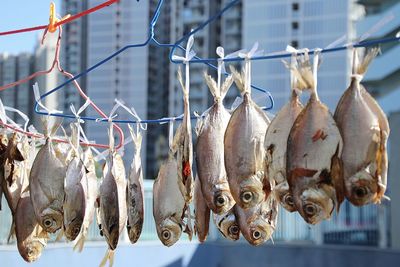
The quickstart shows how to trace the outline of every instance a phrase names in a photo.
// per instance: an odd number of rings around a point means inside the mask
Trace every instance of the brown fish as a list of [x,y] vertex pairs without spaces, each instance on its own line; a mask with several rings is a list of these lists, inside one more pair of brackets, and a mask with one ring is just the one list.
[[201,187],[204,199],[211,210],[215,213],[219,214],[224,213],[231,209],[235,203],[230,191],[225,168],[224,143],[224,135],[230,118],[230,114],[223,105],[223,100],[233,81],[233,76],[229,76],[219,89],[212,77],[205,74],[205,79],[214,98],[214,103],[212,107],[206,111],[205,118],[200,120],[198,126],[198,135],[196,147],[196,159],[198,176],[201,181]]
[[71,139],[72,153],[70,161],[67,168],[64,187],[65,197],[63,205],[64,231],[65,236],[68,240],[72,241],[76,239],[80,232],[84,218],[86,206],[86,197],[84,192],[85,182],[87,182],[87,171],[83,162],[82,156],[82,152],[79,146],[78,128],[75,123],[71,123]]
[[303,89],[312,89],[310,98],[306,106],[301,112],[296,119],[288,137],[287,150],[287,177],[290,190],[293,195],[295,206],[298,211],[307,223],[314,224],[319,223],[322,219],[329,219],[336,205],[337,212],[343,199],[343,182],[341,174],[340,161],[340,157],[342,149],[342,138],[334,120],[328,108],[319,100],[316,89],[316,81],[314,81],[314,76],[317,69],[318,53],[314,55],[314,74],[309,59],[307,52],[305,55],[299,58],[298,65],[294,70],[297,79],[302,80],[306,85]]
[[234,211],[236,209],[236,205],[231,208],[232,209],[223,214],[214,214],[213,212],[213,219],[216,226],[220,233],[227,239],[234,241],[238,240],[240,236],[240,230]]
[[278,213],[278,203],[274,196],[271,194],[267,200],[263,201],[254,207],[247,209],[243,209],[238,206],[235,206],[235,211],[240,229],[241,232],[245,238],[251,245],[256,246],[260,245],[264,243],[271,238],[276,226]]
[[[300,87],[291,70],[291,84],[292,92],[290,100],[276,115],[269,126],[266,133],[264,144],[266,156],[265,165],[265,180],[273,180],[276,185],[274,186],[273,192],[276,198],[284,208],[290,212],[295,211],[294,201],[287,182],[286,169],[286,158],[287,140],[291,129],[295,120],[303,108],[302,104],[300,102],[296,87]],[[296,58],[292,56],[292,65],[296,63]]]
[[62,227],[63,221],[63,208],[62,210],[64,199],[64,180],[66,172],[66,165],[56,157],[56,150],[51,139],[51,138],[56,132],[62,121],[55,122],[49,132],[47,126],[47,121],[44,121],[46,141],[44,146],[39,151],[33,163],[29,179],[30,194],[36,217],[38,222],[44,230],[50,233],[54,233]]
[[201,188],[201,184],[199,179],[198,176],[195,180],[194,197],[194,201],[195,209],[194,207],[195,219],[195,223],[194,230],[196,235],[197,235],[199,242],[204,243],[208,235],[209,230],[210,214],[210,210],[205,201]]
[[343,95],[336,109],[335,115],[335,119],[343,137],[344,145],[342,156],[343,164],[343,174],[345,193],[347,199],[353,204],[357,206],[365,205],[371,203],[379,203],[386,189],[387,165],[387,156],[386,145],[388,136],[390,131],[388,122],[386,116],[376,102],[360,83],[362,77],[365,73],[369,64],[377,54],[380,51],[376,48],[370,50],[360,64],[358,61],[357,49],[354,49],[353,60],[353,73],[350,86]]
[[137,242],[141,234],[143,225],[144,215],[144,196],[143,175],[141,161],[141,154],[142,136],[140,132],[135,133],[133,129],[129,125],[129,128],[133,141],[135,147],[134,158],[133,158],[128,179],[127,190],[127,217],[128,215],[127,225],[128,235],[131,242],[133,244]]
[[236,108],[231,117],[225,133],[224,143],[225,163],[228,180],[232,196],[238,205],[242,208],[247,209],[255,206],[265,198],[265,193],[263,189],[264,183],[264,160],[265,156],[264,147],[264,140],[266,131],[269,124],[269,120],[261,108],[256,105],[251,98],[250,93],[250,84],[248,84],[246,75],[244,73],[240,74],[232,68],[232,72],[236,83],[243,96],[243,102]]
[[48,238],[48,234],[41,227],[37,222],[30,196],[29,191],[25,191],[19,200],[14,218],[15,225],[15,229],[17,241],[17,247],[20,254],[24,260],[30,263],[36,261],[40,256],[47,243]]

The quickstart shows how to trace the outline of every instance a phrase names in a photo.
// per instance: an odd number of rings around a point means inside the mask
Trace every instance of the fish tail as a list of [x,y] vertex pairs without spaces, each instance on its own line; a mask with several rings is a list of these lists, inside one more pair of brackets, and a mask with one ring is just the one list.
[[[357,74],[362,75],[364,75],[366,72],[368,68],[368,67],[372,61],[378,54],[380,51],[379,47],[375,47],[371,49],[369,49],[366,53],[366,54],[362,60],[360,61],[358,66],[353,66],[356,68]],[[356,57],[357,56],[357,52],[354,52],[354,56]]]
[[115,253],[113,250],[109,249],[107,249],[107,250],[104,257],[103,258],[99,266],[99,267],[103,267],[105,266],[108,261],[109,263],[109,267],[112,267],[114,263],[114,259]]
[[53,137],[62,124],[63,119],[58,117],[57,116],[54,120],[52,125],[50,129],[49,130],[51,131],[47,133],[50,134],[50,137]]
[[245,77],[243,73],[239,73],[233,66],[230,66],[230,70],[232,73],[234,81],[241,94],[243,95],[246,93],[248,93],[245,84]]
[[[189,99],[189,88],[186,88],[186,87],[183,81],[182,72],[180,67],[179,66],[177,74],[179,82],[181,85],[183,93],[184,99],[185,101]],[[186,78],[188,78],[187,76]]]
[[85,240],[86,239],[84,235],[82,233],[78,238],[78,239],[73,248],[73,251],[77,251],[76,250],[80,253],[82,252],[84,246]]

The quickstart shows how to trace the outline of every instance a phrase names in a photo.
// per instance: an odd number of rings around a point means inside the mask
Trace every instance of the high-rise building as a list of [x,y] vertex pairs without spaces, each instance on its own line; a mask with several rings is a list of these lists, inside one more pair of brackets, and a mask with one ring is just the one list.
[[[0,55],[1,61],[1,84],[3,85],[11,83],[16,81],[17,73],[17,57],[13,55],[5,54]],[[0,92],[0,96],[2,99],[3,104],[7,106],[15,106],[16,104],[16,95],[15,90],[11,89]]]
[[[115,103],[114,99],[122,99],[127,105],[135,108],[139,116],[144,119],[147,117],[148,91],[148,46],[143,47],[126,49],[123,53],[102,65],[87,76],[87,92],[90,97],[105,113],[109,113]],[[140,43],[147,39],[148,35],[148,27],[149,1],[121,1],[90,15],[89,18],[87,32],[87,46],[88,66],[92,66],[126,45]],[[108,143],[107,127],[108,123],[89,123],[86,127],[89,139],[94,140],[99,143]],[[129,163],[132,158],[131,144],[125,148],[125,155],[124,159]],[[87,5],[90,7],[103,3],[103,0],[90,0]],[[134,119],[120,110],[118,119]],[[87,115],[91,116],[100,117],[93,109],[88,108]],[[127,137],[129,135],[127,128],[123,126]],[[147,151],[143,149],[142,158],[146,158],[145,153]],[[142,147],[146,147],[145,140]]]

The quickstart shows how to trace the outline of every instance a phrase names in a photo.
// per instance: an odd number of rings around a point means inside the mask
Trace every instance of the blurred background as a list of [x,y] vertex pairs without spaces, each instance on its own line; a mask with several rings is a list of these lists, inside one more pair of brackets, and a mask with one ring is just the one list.
[[[226,241],[213,226],[207,242],[203,245],[183,239],[171,249],[163,247],[157,238],[152,215],[152,181],[157,175],[158,169],[168,150],[168,125],[148,125],[142,156],[146,180],[146,214],[144,231],[137,245],[129,245],[127,236],[123,236],[116,254],[116,266],[136,265],[141,266],[267,266],[397,266],[400,259],[400,210],[395,204],[400,202],[400,181],[397,176],[400,172],[400,105],[400,45],[396,42],[381,45],[381,53],[372,63],[363,81],[368,90],[378,101],[388,116],[392,130],[389,142],[389,177],[387,195],[392,199],[377,206],[373,205],[357,208],[346,202],[342,205],[340,213],[328,221],[316,226],[308,226],[298,214],[291,214],[281,209],[273,242],[254,249],[242,239],[234,243]],[[195,35],[194,49],[198,56],[216,58],[215,48],[223,45],[226,54],[245,48],[250,49],[257,40],[265,52],[281,52],[289,45],[298,48],[312,48],[346,44],[359,38],[376,39],[395,36],[400,29],[400,0],[242,0],[215,21]],[[180,115],[183,111],[181,89],[176,78],[177,66],[169,62],[169,49],[151,45],[141,48],[129,49],[77,81],[91,99],[107,113],[111,111],[115,98],[124,100],[127,105],[134,107],[142,119],[153,119]],[[120,2],[63,26],[61,66],[70,73],[78,74],[126,45],[140,43],[147,39],[149,32],[148,26],[158,2],[154,0],[143,1],[121,0]],[[49,69],[54,59],[56,34],[48,34],[44,44],[40,44],[42,32],[0,37],[0,86],[23,78],[36,71]],[[232,0],[166,0],[163,4],[155,32],[156,39],[162,43],[173,43],[228,4]],[[333,112],[340,97],[349,83],[351,50],[325,54],[318,75],[318,88],[321,100],[327,104]],[[92,224],[91,239],[83,254],[72,253],[71,244],[51,243],[35,266],[50,266],[56,262],[60,266],[81,265],[96,266],[105,252],[106,244],[98,233],[97,226]],[[0,5],[4,15],[0,16],[0,31],[47,24],[49,1],[2,0]],[[290,92],[289,73],[279,59],[253,62],[252,73],[253,84],[269,90],[275,99],[275,107],[269,111],[273,115],[288,101]],[[36,80],[43,94],[66,80],[56,72],[0,93],[3,104],[15,107],[28,114],[37,127],[39,121],[33,110],[34,100],[32,85]],[[204,70],[215,76],[215,71],[202,64],[191,64],[190,102],[192,111],[203,112],[214,102],[203,79]],[[0,252],[1,266],[25,266],[14,244],[6,244],[11,218],[5,207],[0,213]],[[70,103],[80,107],[84,102],[71,84],[45,99],[45,105],[70,114]],[[56,4],[60,15],[75,14],[104,2],[103,0],[57,0]],[[88,122],[84,126],[89,139],[101,143],[107,143],[106,125]],[[232,87],[224,103],[229,109],[239,93],[236,89]],[[253,97],[262,107],[270,105],[265,95],[255,91]],[[124,148],[127,167],[132,157],[132,150],[129,144]],[[94,110],[89,108],[85,115],[97,116]],[[128,114],[121,113],[118,119],[129,119]]]

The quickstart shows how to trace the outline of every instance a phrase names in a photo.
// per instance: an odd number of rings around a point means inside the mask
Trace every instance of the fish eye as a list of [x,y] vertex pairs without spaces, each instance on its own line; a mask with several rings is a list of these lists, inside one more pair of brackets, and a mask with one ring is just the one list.
[[75,227],[77,228],[73,228],[75,229],[73,230],[75,235],[79,234],[80,230],[79,227]]
[[243,192],[241,196],[242,201],[245,203],[250,203],[252,201],[253,197],[253,196],[252,192],[246,191],[247,192]]
[[45,227],[51,227],[53,224],[53,220],[49,218],[48,218],[44,220],[43,223]]
[[353,191],[356,197],[362,199],[360,198],[364,198],[368,193],[368,191],[366,187],[357,187],[353,189]]
[[219,207],[221,207],[225,205],[226,200],[224,196],[220,195],[221,196],[217,196],[216,199],[216,205]]
[[294,206],[294,202],[293,197],[290,193],[287,193],[284,197],[283,199],[284,203],[285,203],[290,206]]
[[169,240],[171,238],[171,234],[169,230],[165,230],[162,232],[162,236],[164,240]]
[[257,230],[255,230],[256,231],[253,231],[252,236],[255,240],[259,240],[257,239],[261,238],[261,232]]
[[311,204],[306,204],[308,205],[305,205],[303,209],[305,213],[309,216],[313,216],[317,213],[317,209],[315,205]]
[[231,235],[237,235],[239,232],[239,227],[237,225],[233,225],[229,227],[228,230]]

